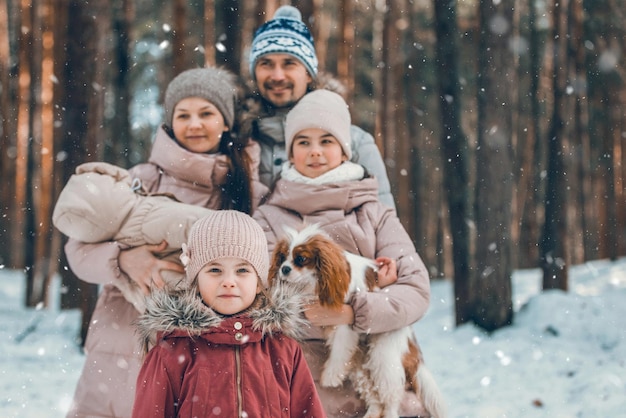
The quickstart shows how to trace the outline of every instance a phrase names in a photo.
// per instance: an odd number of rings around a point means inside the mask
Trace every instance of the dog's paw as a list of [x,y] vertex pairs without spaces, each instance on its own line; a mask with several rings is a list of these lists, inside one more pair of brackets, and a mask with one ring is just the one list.
[[321,379],[320,379],[322,387],[338,387],[342,385],[346,377],[344,374],[334,372],[333,370],[328,369],[324,369],[321,375]]
[[[376,405],[377,406],[370,406],[363,417],[364,418],[386,418],[386,417],[383,413],[382,409],[380,406]],[[399,417],[396,414],[395,418]]]

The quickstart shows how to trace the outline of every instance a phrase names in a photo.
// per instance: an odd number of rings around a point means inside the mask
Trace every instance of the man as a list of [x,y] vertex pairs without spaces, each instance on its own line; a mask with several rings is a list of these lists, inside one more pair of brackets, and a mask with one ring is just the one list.
[[[321,82],[318,78],[317,68],[318,64],[313,39],[309,30],[302,20],[301,13],[293,6],[282,6],[276,12],[273,19],[262,25],[257,31],[253,40],[249,58],[251,76],[254,82],[256,96],[259,100],[261,109],[252,121],[251,134],[261,145],[260,180],[270,188],[280,171],[283,163],[287,161],[284,137],[284,122],[286,114],[306,93],[316,89]],[[382,203],[395,208],[384,163],[372,136],[359,127],[351,125],[352,161],[364,166],[368,172],[379,181],[379,197]]]
[[[281,171],[283,163],[287,161],[284,133],[286,115],[305,94],[320,87],[323,82],[318,76],[317,67],[318,63],[312,37],[306,25],[302,22],[301,13],[293,6],[282,6],[276,12],[273,19],[262,25],[257,31],[253,40],[249,58],[251,78],[255,85],[254,104],[261,106],[243,119],[245,124],[252,124],[251,128],[247,126],[242,130],[251,130],[251,136],[261,144],[261,160],[259,171],[261,181],[271,187],[275,179]],[[352,161],[365,167],[367,171],[377,179],[379,184],[379,199],[384,204],[395,208],[384,163],[372,136],[357,126],[351,125],[350,132]],[[344,399],[331,389],[325,388],[319,392],[329,417],[334,417],[336,408],[343,411],[355,411],[362,407],[352,403],[352,397],[348,400]],[[408,391],[403,398],[400,410],[401,416],[408,417],[422,416],[425,410],[416,394]],[[318,374],[322,366],[318,363],[309,366]],[[305,352],[308,361],[318,357]]]

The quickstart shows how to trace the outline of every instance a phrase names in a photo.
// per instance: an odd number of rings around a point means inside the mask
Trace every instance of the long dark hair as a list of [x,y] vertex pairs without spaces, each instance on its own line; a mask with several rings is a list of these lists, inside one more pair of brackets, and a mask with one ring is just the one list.
[[222,134],[219,147],[219,152],[229,157],[229,171],[227,175],[226,181],[222,186],[222,205],[221,209],[234,209],[248,214],[252,214],[252,206],[251,165],[251,158],[245,150],[249,140],[248,137],[241,138],[238,134],[231,131],[227,131]]
[[[222,133],[219,145],[218,151],[228,157],[229,170],[227,174],[226,181],[221,187],[221,209],[231,209],[240,211],[252,215],[252,207],[251,164],[251,159],[245,149],[248,144],[249,140],[247,136],[242,140],[239,135],[231,131],[226,131]],[[163,128],[174,141],[179,143],[175,137],[173,129],[166,124],[162,124]]]

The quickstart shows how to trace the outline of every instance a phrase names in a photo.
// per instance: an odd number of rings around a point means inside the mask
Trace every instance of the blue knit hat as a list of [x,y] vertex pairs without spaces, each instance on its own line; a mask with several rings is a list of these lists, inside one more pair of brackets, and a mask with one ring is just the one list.
[[313,38],[308,28],[302,21],[302,17],[300,11],[294,7],[286,5],[279,8],[274,15],[274,18],[261,26],[256,32],[253,40],[249,59],[250,65],[250,74],[254,79],[254,70],[257,59],[266,54],[273,53],[280,53],[289,54],[293,56],[303,63],[311,77],[315,78],[317,74],[318,61],[315,50]]

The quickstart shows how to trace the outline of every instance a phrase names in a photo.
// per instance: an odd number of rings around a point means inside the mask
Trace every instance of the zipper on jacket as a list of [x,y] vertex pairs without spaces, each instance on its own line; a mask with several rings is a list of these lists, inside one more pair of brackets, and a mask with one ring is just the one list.
[[238,409],[238,415],[240,418],[243,417],[242,393],[242,389],[241,356],[241,346],[235,346],[236,368],[236,379],[237,387]]

